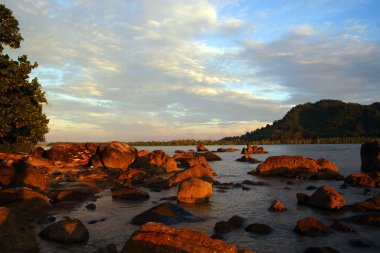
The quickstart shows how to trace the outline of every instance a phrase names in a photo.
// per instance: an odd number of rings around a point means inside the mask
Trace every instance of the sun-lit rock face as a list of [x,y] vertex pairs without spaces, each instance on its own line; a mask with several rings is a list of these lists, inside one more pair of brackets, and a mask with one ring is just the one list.
[[104,144],[100,145],[97,152],[92,159],[92,163],[93,167],[105,167],[109,169],[118,169],[127,170],[130,165],[134,162],[137,156],[137,149],[125,143],[119,142],[111,142]]
[[269,210],[275,212],[280,212],[285,211],[288,209],[279,201],[281,200],[276,199],[276,201],[275,199],[269,208]]
[[87,241],[89,237],[89,233],[87,229],[80,220],[76,219],[71,219],[67,220],[64,220],[56,222],[48,226],[42,230],[38,235],[45,240],[63,243],[78,243]]
[[[122,249],[122,253],[148,253],[152,252],[159,253],[176,253],[180,252],[193,253],[208,253],[212,252],[235,253],[239,252],[238,248],[234,245],[226,243],[220,240],[210,238],[209,236],[204,233],[188,229],[173,228],[160,223],[150,222],[143,225],[131,236]],[[246,249],[245,253],[252,253],[254,252]]]
[[146,169],[148,173],[153,174],[157,174],[174,172],[178,171],[178,169],[176,161],[171,157],[167,155],[164,151],[160,150],[155,150],[155,151],[148,153],[139,153],[132,167],[137,168],[141,168]]
[[202,144],[198,144],[200,145],[197,145],[196,149],[198,150],[196,151],[208,151],[208,149]]
[[256,169],[250,172],[250,174],[266,176],[281,177],[288,177],[292,178],[297,177],[307,179],[323,179],[340,180],[344,177],[339,173],[339,169],[330,161],[322,158],[316,159],[306,158],[302,156],[290,156],[284,155],[282,156],[272,156],[267,158],[265,162],[261,163]]
[[244,154],[264,154],[269,152],[263,147],[255,146],[257,145],[252,146],[248,144],[247,143],[247,147],[242,149],[241,153]]
[[14,252],[23,253],[35,253],[39,252],[39,248],[35,236],[28,226],[28,225],[22,218],[15,215],[11,213],[10,209],[4,207],[0,207],[0,252],[5,253],[16,253]]
[[94,143],[85,143],[83,144],[65,144],[53,146],[49,150],[45,151],[48,159],[52,161],[55,166],[60,167],[68,167],[85,166],[89,164],[90,159],[95,153],[97,149],[98,145]]
[[210,181],[214,181],[213,172],[210,166],[207,164],[201,163],[203,164],[197,164],[194,166],[183,170],[178,172],[172,176],[167,180],[168,184],[168,186],[172,186],[190,178],[202,178],[203,180]]
[[297,196],[299,203],[304,204],[306,204],[315,207],[327,210],[338,210],[342,208],[345,204],[345,200],[343,196],[334,189],[333,187],[326,185],[327,186],[322,186],[317,189],[310,197],[305,194],[301,193],[298,193]]
[[199,203],[208,201],[212,194],[212,183],[196,178],[192,178],[183,182],[182,182],[178,189],[177,200],[184,203]]

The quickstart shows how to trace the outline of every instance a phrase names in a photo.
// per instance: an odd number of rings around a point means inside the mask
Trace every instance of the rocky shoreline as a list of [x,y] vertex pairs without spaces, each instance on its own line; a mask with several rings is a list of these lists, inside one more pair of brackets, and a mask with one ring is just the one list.
[[[235,246],[221,241],[224,235],[236,229],[245,229],[247,233],[268,234],[273,231],[270,225],[258,223],[246,224],[244,217],[232,216],[230,220],[217,222],[212,236],[188,229],[179,230],[169,225],[185,222],[196,222],[204,219],[193,215],[178,204],[183,203],[194,205],[206,202],[212,197],[213,191],[227,191],[234,188],[248,190],[253,186],[265,184],[259,181],[246,180],[242,182],[218,182],[210,162],[222,159],[214,152],[209,152],[206,147],[197,147],[197,151],[178,152],[172,158],[160,150],[151,152],[134,148],[124,143],[113,142],[99,145],[88,143],[56,146],[47,151],[38,148],[30,155],[0,154],[0,185],[2,189],[0,193],[0,252],[39,252],[36,236],[29,227],[30,222],[39,223],[44,227],[38,234],[42,239],[66,244],[75,243],[85,243],[91,235],[80,220],[73,218],[55,221],[52,214],[59,210],[72,208],[86,201],[95,201],[99,192],[109,189],[114,199],[133,203],[146,201],[149,197],[147,190],[158,192],[168,200],[132,218],[130,223],[142,226],[127,240],[121,252],[191,252],[253,252],[253,249],[239,249]],[[292,178],[296,180],[343,180],[341,188],[348,184],[355,187],[379,187],[380,180],[378,163],[367,161],[374,158],[363,151],[362,157],[365,173],[357,173],[344,177],[332,162],[322,158],[317,160],[296,156],[272,156],[262,163],[251,173],[259,176]],[[380,200],[378,196],[350,205],[345,205],[345,199],[326,182],[326,186],[318,187],[312,195],[296,194],[299,204],[331,212],[351,211],[359,214],[334,222],[331,226],[324,224],[312,217],[303,219],[295,224],[295,231],[304,236],[312,236],[331,233],[332,230],[343,231],[353,231],[349,224],[362,224],[378,227],[380,219]],[[272,211],[286,211],[280,200],[271,199],[275,203],[267,207]],[[98,252],[117,252],[114,244],[99,248]],[[164,193],[170,188],[178,188],[176,196],[168,196]],[[335,252],[315,249],[304,249],[311,252]],[[218,152],[233,152],[237,149],[219,149]],[[207,247],[200,246],[197,240],[207,241]],[[96,202],[89,204],[88,209],[96,209]],[[247,157],[247,150],[255,150],[248,147],[241,152]],[[173,243],[162,244],[163,238]],[[263,148],[256,148],[257,152],[264,152]],[[366,149],[369,144],[365,144],[362,149]],[[253,159],[242,159],[249,162]],[[11,226],[14,234],[10,234]]]

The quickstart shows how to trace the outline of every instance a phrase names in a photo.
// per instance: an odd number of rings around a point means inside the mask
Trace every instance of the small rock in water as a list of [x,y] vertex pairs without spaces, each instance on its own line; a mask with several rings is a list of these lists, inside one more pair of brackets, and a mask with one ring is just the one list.
[[342,189],[347,189],[348,187],[349,186],[345,183],[344,183],[339,187]]
[[331,247],[310,247],[305,250],[305,253],[339,253],[341,252]]
[[250,188],[245,186],[242,186],[242,190],[250,190]]
[[88,210],[95,210],[96,209],[96,205],[93,203],[89,203],[91,204],[88,204],[84,207]]
[[275,199],[269,208],[269,211],[280,212],[285,211],[288,209],[279,201],[281,200],[276,199],[276,201]]
[[286,184],[289,185],[295,185],[295,182],[293,181],[287,181]]
[[363,239],[351,239],[350,241],[349,239],[349,244],[352,246],[360,248],[368,248],[373,247],[373,243],[370,241]]
[[265,234],[265,235],[270,233],[274,230],[268,225],[259,223],[253,223],[249,225],[245,228],[245,231],[260,234]]
[[330,227],[335,230],[337,231],[349,233],[355,233],[357,232],[353,229],[347,226],[340,221],[339,220],[335,220],[331,226]]
[[43,225],[55,222],[56,218],[53,216],[46,216],[48,217],[44,217],[40,219],[39,219],[37,223],[40,225]]

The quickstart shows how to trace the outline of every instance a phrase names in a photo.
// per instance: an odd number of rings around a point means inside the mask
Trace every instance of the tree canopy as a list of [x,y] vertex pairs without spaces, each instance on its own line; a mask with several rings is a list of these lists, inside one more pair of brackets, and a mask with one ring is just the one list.
[[32,63],[28,60],[26,55],[22,55],[16,60],[11,59],[8,55],[3,53],[4,45],[14,49],[20,47],[20,43],[23,39],[20,33],[18,21],[14,17],[11,10],[7,9],[4,4],[0,4],[0,150],[7,151],[26,151],[33,147],[37,142],[45,140],[45,135],[48,131],[48,123],[49,121],[43,111],[43,104],[47,103],[44,93],[41,86],[36,77],[30,80],[30,74],[33,69],[37,68],[37,63]]

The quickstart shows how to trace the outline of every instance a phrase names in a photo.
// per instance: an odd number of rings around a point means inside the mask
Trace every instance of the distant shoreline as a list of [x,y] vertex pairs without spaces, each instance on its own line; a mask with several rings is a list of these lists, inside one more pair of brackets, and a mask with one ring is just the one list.
[[[380,140],[380,137],[376,138],[358,137],[335,137],[333,138],[328,138],[306,139],[284,140],[273,140],[269,139],[259,140],[242,140],[238,139],[230,140],[183,140],[161,141],[132,141],[130,142],[126,141],[129,145],[134,146],[195,146],[199,144],[208,145],[244,145],[248,144],[255,145],[267,145],[290,144],[360,144],[365,142],[369,142],[373,141]],[[46,145],[49,146],[54,146],[62,144],[85,143],[83,142],[67,142],[63,141],[61,142],[51,142]],[[94,142],[100,144],[106,142]]]

